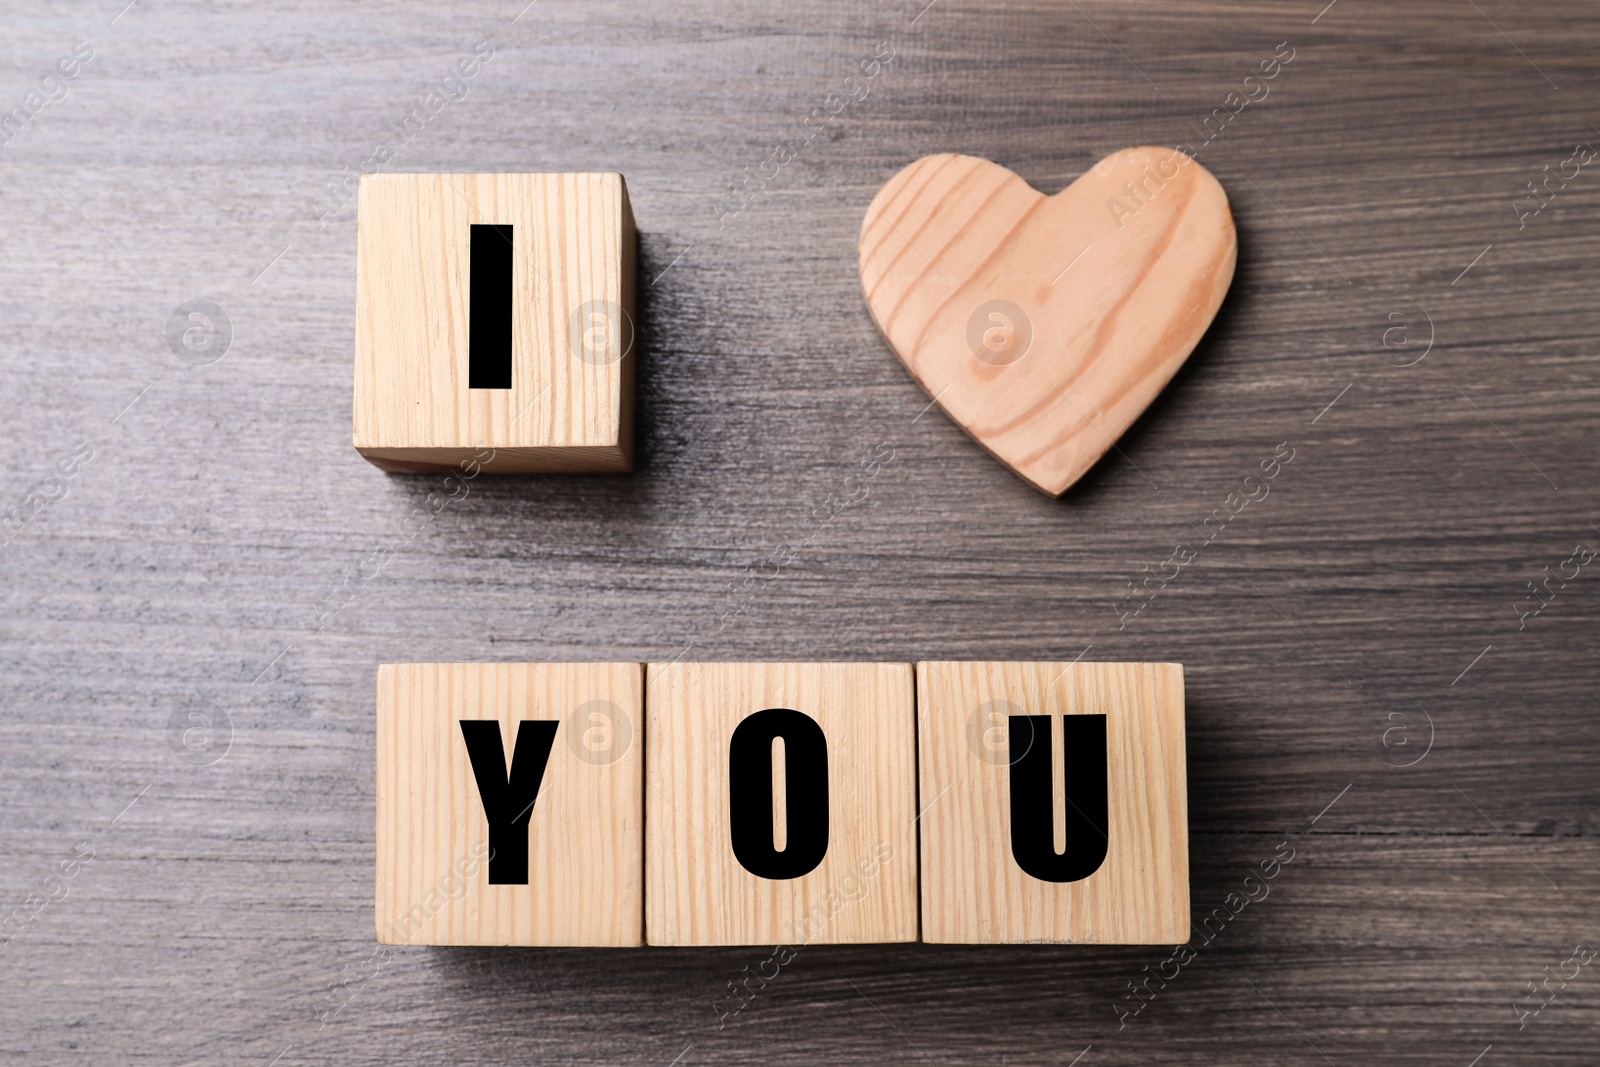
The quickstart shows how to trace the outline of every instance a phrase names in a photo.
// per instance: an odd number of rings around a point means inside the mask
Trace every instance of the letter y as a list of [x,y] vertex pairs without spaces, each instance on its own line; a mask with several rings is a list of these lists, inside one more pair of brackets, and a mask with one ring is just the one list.
[[509,772],[506,766],[499,722],[495,720],[461,720],[460,725],[489,827],[488,883],[528,885],[528,826],[560,720],[525,720],[520,722]]

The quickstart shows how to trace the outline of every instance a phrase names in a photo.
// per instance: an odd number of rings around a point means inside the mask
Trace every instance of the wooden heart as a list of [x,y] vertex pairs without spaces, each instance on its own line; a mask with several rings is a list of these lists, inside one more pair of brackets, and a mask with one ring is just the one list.
[[967,155],[943,154],[924,157],[904,168],[877,193],[864,219],[859,242],[860,270],[868,305],[881,331],[906,367],[953,420],[1027,482],[1058,496],[1092,466],[1142,412],[1183,363],[1213,319],[1233,278],[1237,238],[1225,192],[1213,176],[1189,156],[1174,149],[1140,147],[1114,152],[1055,196],[1044,196],[1007,168]]

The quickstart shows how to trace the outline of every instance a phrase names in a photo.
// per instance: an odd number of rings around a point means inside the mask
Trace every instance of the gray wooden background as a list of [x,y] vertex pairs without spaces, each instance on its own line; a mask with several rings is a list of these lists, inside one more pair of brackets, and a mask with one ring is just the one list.
[[[1600,458],[1596,451],[1598,174],[1578,145],[1600,145],[1600,25],[1592,5],[1473,0],[1291,2],[800,5],[699,0],[341,4],[66,0],[6,7],[0,39],[0,112],[21,108],[0,151],[0,350],[5,472],[0,563],[0,1060],[22,1063],[976,1063],[1593,1064],[1600,1025],[1600,809],[1596,699]],[[1209,914],[1286,841],[1295,859],[1134,1016],[1127,986],[1171,955],[1161,948],[808,948],[720,1030],[713,1006],[768,950],[525,951],[410,948],[379,955],[372,936],[374,664],[398,660],[669,658],[1073,658],[1181,661],[1187,667],[1194,909]],[[913,157],[952,149],[998,160],[1051,193],[1119,146],[1187,142],[1230,192],[1240,234],[1239,273],[1219,319],[1186,368],[1113,454],[1059,502],[1011,477],[934,409],[874,332],[856,281],[856,232],[874,189]],[[349,447],[355,218],[343,185],[388,144],[391,170],[622,170],[642,233],[640,464],[634,476],[486,478],[435,514],[431,479],[380,474]],[[1127,583],[1156,568],[1283,441],[1295,458],[1138,616],[1117,623]],[[1294,58],[1207,144],[1203,124],[1284,41]],[[190,301],[213,303],[227,318],[182,340]],[[445,82],[480,41],[493,55],[471,78]],[[863,497],[846,478],[889,454]]]

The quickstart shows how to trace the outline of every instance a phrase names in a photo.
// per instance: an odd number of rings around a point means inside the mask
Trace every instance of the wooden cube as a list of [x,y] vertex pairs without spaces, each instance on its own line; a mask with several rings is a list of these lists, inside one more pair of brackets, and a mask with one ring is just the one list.
[[1190,937],[1183,677],[1177,664],[924,662],[917,665],[921,854],[922,940],[934,943],[1018,943],[1179,944]]
[[353,443],[371,462],[389,471],[547,472],[626,471],[632,467],[636,233],[625,184],[621,174],[390,174],[363,174],[359,187]]
[[914,702],[911,664],[879,663],[651,663],[647,669],[646,902],[647,941],[653,945],[796,945],[808,943],[903,942],[917,939],[915,820]]
[[642,663],[383,664],[377,677],[376,920],[378,939],[383,944],[561,946],[637,946],[643,943]]

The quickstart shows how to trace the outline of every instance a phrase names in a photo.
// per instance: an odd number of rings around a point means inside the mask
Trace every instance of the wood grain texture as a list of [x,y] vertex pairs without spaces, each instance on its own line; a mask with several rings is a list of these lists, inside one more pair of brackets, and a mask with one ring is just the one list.
[[[932,943],[979,944],[1000,943],[1181,944],[1189,940],[1189,864],[1182,666],[1172,664],[921,662],[917,668],[922,940]],[[1064,836],[1063,715],[1105,715],[1108,818],[1105,859],[1095,872],[1080,880],[1056,883],[1030,876],[1012,857],[1011,765],[1040,739],[1012,736],[1006,721],[1012,716],[1050,716],[1056,853],[1075,846]]]
[[[652,663],[647,667],[646,935],[650,945],[809,945],[913,941],[918,933],[916,826],[917,808],[913,674],[909,663],[678,663]],[[756,877],[734,855],[730,839],[729,741],[741,720],[768,708],[792,709],[816,721],[826,739],[828,840],[825,856],[809,873],[783,879]],[[803,814],[789,809],[783,814],[794,820]]]
[[[643,722],[643,665],[635,663],[382,664],[377,672],[376,891],[375,919],[378,941],[386,945],[573,946],[633,947],[643,944],[643,748],[637,736]],[[523,719],[558,722],[528,825],[527,884],[490,884],[488,866],[492,853],[485,810],[459,723],[463,720],[496,720],[509,764]]]
[[[390,471],[465,470],[501,473],[623,471],[632,469],[636,228],[622,175],[611,173],[523,174],[362,174],[359,189],[353,439],[358,452]],[[484,223],[512,225],[513,272],[511,389],[468,388],[470,228]]]
[[[1520,229],[1514,205],[1594,134],[1600,28],[1586,3],[1300,1],[854,4],[572,2],[420,4],[90,2],[10,7],[0,83],[8,110],[82,37],[96,56],[0,150],[0,437],[7,457],[0,556],[0,913],[33,916],[0,950],[0,1061],[50,1067],[101,1063],[398,1064],[974,1064],[1110,1066],[1238,1063],[1456,1065],[1592,1067],[1600,1010],[1591,967],[1522,1030],[1511,1005],[1600,921],[1600,717],[1594,713],[1600,586],[1592,564],[1520,631],[1516,604],[1600,525],[1599,174],[1587,166]],[[586,660],[1069,660],[1185,664],[1193,915],[1209,914],[1287,838],[1297,858],[1131,1023],[1113,1010],[1171,949],[1100,946],[811,946],[729,1017],[731,983],[771,967],[766,949],[521,950],[377,946],[374,936],[374,679],[377,663]],[[936,151],[990,158],[1050,194],[1120,147],[1188,141],[1229,194],[1240,242],[1237,278],[1213,328],[1152,406],[1068,495],[1053,501],[1007,473],[935,409],[883,341],[863,301],[856,244],[867,203],[907,163]],[[384,476],[350,448],[357,233],[352,176],[380,142],[398,146],[390,171],[623,172],[641,231],[638,452],[634,475],[480,478],[437,511],[438,478]],[[1296,458],[1124,626],[1140,584],[1287,439]],[[203,367],[176,356],[164,330],[176,306],[204,297],[233,320],[227,354]],[[486,38],[495,58],[408,142],[392,132]],[[1286,39],[1295,57],[1209,144],[1196,131]],[[56,876],[81,842],[95,851],[61,897]]]
[[868,306],[889,344],[937,404],[979,443],[1031,484],[1052,496],[1062,493],[1100,459],[1170,380],[1209,327],[1233,278],[1237,243],[1226,192],[1186,149],[1142,147],[1112,152],[1054,197],[1037,192],[1014,172],[985,160],[947,153],[922,157],[893,176],[869,203],[860,232],[860,270]]

